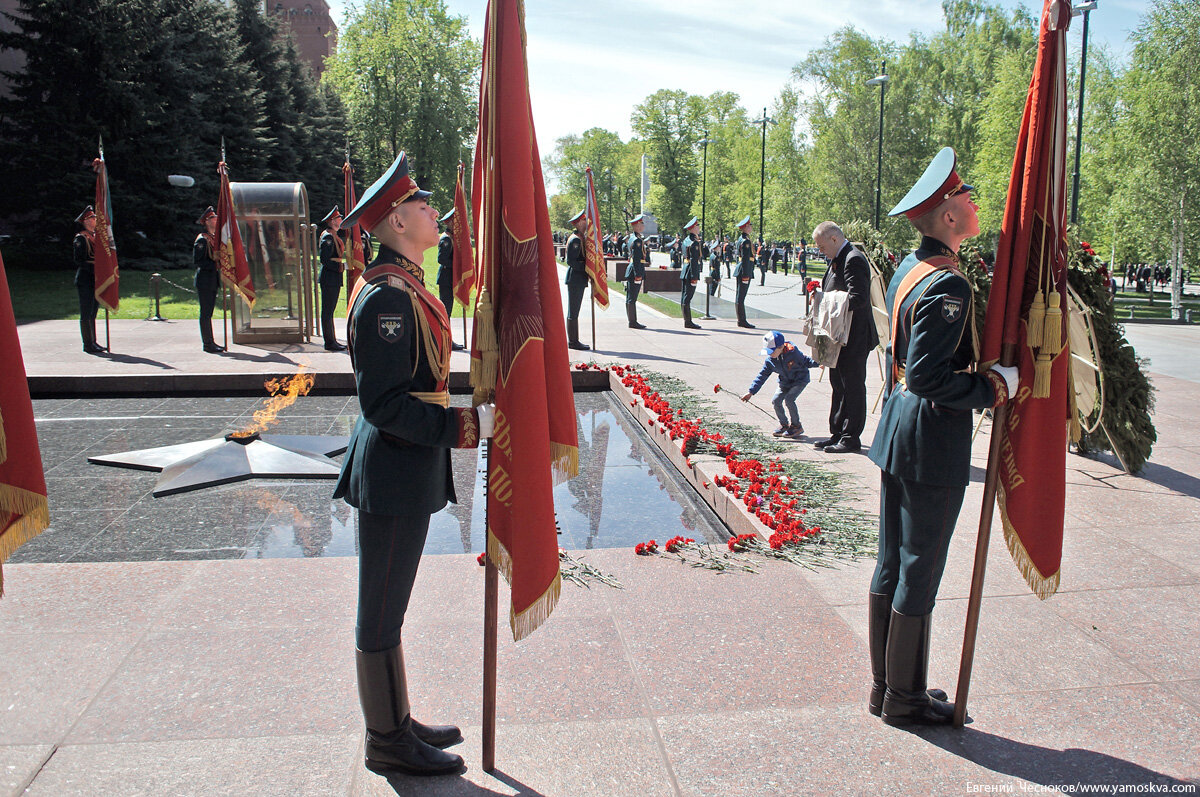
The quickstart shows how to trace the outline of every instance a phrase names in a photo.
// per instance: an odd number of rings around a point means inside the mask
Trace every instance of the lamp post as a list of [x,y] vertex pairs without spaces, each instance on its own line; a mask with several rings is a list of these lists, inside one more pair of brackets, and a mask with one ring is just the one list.
[[1090,12],[1096,9],[1098,0],[1090,0],[1080,5],[1072,8],[1072,16],[1083,15],[1082,48],[1078,107],[1075,155],[1075,161],[1070,219],[1071,224],[1078,224],[1078,206],[1081,156],[1081,147],[1087,50]]
[[886,60],[881,62],[880,74],[866,82],[866,86],[880,86],[880,99],[879,122],[877,168],[877,176],[875,202],[874,226],[877,231],[880,227],[881,197],[882,162],[882,149],[884,125],[884,98],[889,77],[886,73]]
[[764,240],[764,209],[765,187],[765,153],[766,127],[768,123],[775,124],[777,121],[767,116],[766,107],[764,107],[762,118],[753,121],[753,124],[761,124],[762,128],[761,166],[760,183],[760,207],[759,230],[759,243],[762,244]]
[[[704,137],[698,143],[702,145],[703,156],[702,177],[702,201],[701,224],[701,252],[704,244],[707,240],[706,235],[706,182],[707,160],[707,146],[715,140],[710,138],[707,130],[704,130]],[[704,320],[712,320],[710,313],[710,301],[711,293],[706,280],[705,309]]]

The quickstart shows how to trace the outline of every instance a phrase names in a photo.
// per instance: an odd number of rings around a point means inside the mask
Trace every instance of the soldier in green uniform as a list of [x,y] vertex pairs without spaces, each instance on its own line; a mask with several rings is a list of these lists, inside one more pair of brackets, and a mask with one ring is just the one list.
[[335,205],[331,211],[320,221],[328,226],[319,239],[319,258],[322,265],[318,280],[321,291],[321,320],[324,339],[324,348],[329,351],[343,351],[347,348],[337,341],[334,323],[334,313],[343,283],[345,245],[340,230],[343,217],[339,207]]
[[451,408],[447,389],[452,339],[445,307],[424,287],[423,255],[438,242],[437,213],[410,175],[406,155],[402,152],[344,219],[346,227],[360,222],[379,243],[377,255],[363,274],[350,300],[348,339],[361,413],[346,451],[334,494],[356,508],[360,556],[356,664],[360,700],[366,725],[365,765],[376,772],[400,771],[423,776],[461,772],[462,758],[441,749],[462,740],[457,726],[425,726],[411,716],[401,637],[403,623],[432,514],[455,499],[449,449],[475,447],[492,433],[495,407]]
[[738,260],[738,264],[733,275],[736,281],[736,304],[737,326],[754,330],[755,326],[749,323],[746,316],[745,301],[754,273],[755,263],[754,249],[751,237],[752,233],[751,217],[748,215],[736,225],[741,233],[735,244]]
[[709,254],[708,292],[710,296],[715,296],[719,288],[719,284],[721,279],[721,271],[722,245],[719,241],[715,241]]
[[73,240],[73,262],[77,269],[74,281],[78,293],[80,312],[80,326],[83,351],[90,354],[99,354],[108,350],[96,343],[95,322],[98,312],[98,304],[95,297],[95,257],[94,252],[95,242],[96,216],[93,206],[90,205],[74,220],[81,228]]
[[[438,241],[438,270],[436,274],[435,281],[438,287],[439,297],[443,304],[449,317],[453,317],[454,299],[453,284],[454,276],[453,272],[454,242],[453,238],[449,231],[452,218],[455,212],[454,207],[439,219],[443,229]],[[451,350],[463,350],[465,345],[454,342]]]
[[650,248],[642,236],[645,226],[645,214],[639,214],[629,221],[631,233],[627,240],[627,245],[630,259],[624,277],[626,288],[625,304],[629,328],[645,330],[646,326],[638,322],[636,304],[637,297],[641,290],[646,268],[650,266]]
[[873,680],[869,710],[890,725],[949,724],[954,710],[942,690],[926,690],[932,610],[946,561],[947,551],[969,478],[973,410],[997,406],[1016,393],[1016,368],[995,367],[981,374],[975,370],[976,352],[972,288],[959,266],[957,254],[961,242],[978,234],[979,224],[971,190],[955,173],[955,152],[947,146],[933,160],[921,178],[889,215],[905,214],[923,237],[917,250],[900,264],[886,292],[893,330],[889,350],[889,389],[869,457],[881,470],[879,554],[869,596],[869,641]]
[[685,226],[684,230],[687,235],[682,244],[685,261],[684,267],[681,271],[681,293],[680,302],[684,320],[684,327],[690,329],[700,329],[701,327],[692,321],[691,310],[691,302],[702,274],[703,246],[700,235],[700,221],[693,216]]
[[215,343],[212,328],[212,320],[219,283],[217,260],[218,243],[216,233],[218,213],[209,205],[197,220],[205,229],[194,239],[193,252],[193,262],[197,269],[194,280],[194,286],[197,292],[199,304],[199,324],[203,350],[208,353],[219,353],[225,351],[224,347]]
[[576,214],[570,221],[575,230],[568,239],[566,247],[566,256],[567,272],[565,282],[568,294],[568,305],[566,319],[568,338],[568,348],[576,350],[587,350],[591,348],[579,340],[579,315],[585,290],[590,283],[587,271],[585,245],[583,238],[587,231],[586,209]]

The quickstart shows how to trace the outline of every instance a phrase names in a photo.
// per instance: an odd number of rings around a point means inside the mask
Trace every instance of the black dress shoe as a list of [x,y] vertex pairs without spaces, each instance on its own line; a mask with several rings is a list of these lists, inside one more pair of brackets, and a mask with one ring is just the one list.
[[861,445],[858,443],[843,441],[826,446],[822,449],[827,453],[855,453],[861,451]]
[[757,328],[756,326],[751,324],[748,322],[740,322],[736,325],[742,328],[753,329]]
[[325,350],[333,352],[338,352],[346,350],[346,346],[341,344],[337,342],[329,343],[324,345]]
[[828,438],[815,442],[812,447],[817,450],[822,450],[837,443],[838,439]]
[[703,328],[699,325],[694,323],[687,323],[689,324],[684,324],[685,328],[692,329],[699,329]]
[[215,344],[208,344],[203,347],[204,352],[209,353],[221,353],[225,351],[225,347],[219,345]]
[[639,330],[648,328],[645,325],[637,322],[633,322],[628,325],[630,329],[637,329]]
[[465,350],[465,345],[456,343],[457,342],[452,342],[452,351],[460,351]]
[[590,346],[587,345],[579,341],[573,341],[568,343],[568,348],[575,350],[584,350],[582,351],[590,350]]
[[90,354],[100,354],[109,351],[105,348],[95,344],[86,344],[82,347],[84,352]]
[[429,745],[441,749],[458,744],[464,740],[458,727],[451,725],[426,725],[414,719],[411,719],[412,730],[419,739]]

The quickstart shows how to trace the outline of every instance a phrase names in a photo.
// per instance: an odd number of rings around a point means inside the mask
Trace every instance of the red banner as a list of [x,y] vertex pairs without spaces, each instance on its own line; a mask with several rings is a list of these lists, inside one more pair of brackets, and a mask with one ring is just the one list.
[[[0,391],[0,567],[18,547],[39,534],[49,523],[47,493],[27,379],[2,257],[0,255],[0,372],[3,376],[4,389]],[[3,573],[0,569],[0,596],[3,596]]]
[[548,618],[557,602],[561,585],[553,499],[553,484],[579,472],[575,412],[553,240],[528,91],[523,5],[519,0],[489,0],[485,29],[477,143],[473,175],[473,199],[480,257],[479,289],[472,346],[471,380],[477,400],[494,397],[497,423],[488,454],[488,556],[511,585],[510,624],[516,641],[528,635]]
[[217,167],[220,178],[220,191],[217,210],[218,219],[217,226],[217,260],[221,279],[252,309],[256,299],[256,292],[250,273],[233,204],[226,163],[222,160]]
[[117,311],[119,303],[119,276],[116,247],[111,225],[112,220],[110,195],[107,179],[106,165],[102,156],[93,161],[93,168],[97,175],[94,208],[96,223],[94,247],[95,298],[99,305],[113,312]]
[[471,293],[474,288],[476,279],[470,222],[463,184],[463,166],[460,162],[458,169],[454,201],[455,212],[451,218],[451,228],[450,233],[454,243],[453,256],[453,291],[455,299],[465,308],[469,306]]
[[587,196],[585,212],[587,227],[584,238],[586,270],[591,281],[593,298],[603,308],[607,308],[609,304],[606,267],[604,258],[598,206],[596,200],[592,168],[586,167],[587,183]]
[[[361,226],[356,224],[348,228],[347,232],[349,245],[345,257],[345,265],[346,273],[345,280],[347,297],[349,296],[358,279],[366,267],[366,257]],[[353,180],[353,170],[347,154],[342,170],[344,177],[344,191],[343,214],[349,214],[357,204]],[[347,314],[351,307],[347,302]]]
[[1066,333],[1066,95],[1065,38],[1071,12],[1069,2],[1046,0],[1042,17],[1037,58],[1025,107],[1006,203],[986,317],[982,353],[983,366],[999,361],[1019,367],[1020,385],[1009,405],[1005,425],[992,433],[1002,435],[1000,462],[989,462],[989,468],[999,468],[997,494],[1007,544],[1016,565],[1035,594],[1044,599],[1055,593],[1059,584],[1065,504],[1065,462],[1070,414],[1070,356]]

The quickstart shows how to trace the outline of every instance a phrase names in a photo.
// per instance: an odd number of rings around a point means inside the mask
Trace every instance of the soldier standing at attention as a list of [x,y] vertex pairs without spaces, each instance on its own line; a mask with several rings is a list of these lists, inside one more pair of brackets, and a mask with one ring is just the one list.
[[193,249],[193,262],[197,269],[194,279],[194,286],[197,292],[199,305],[199,324],[203,350],[208,353],[219,353],[225,351],[224,347],[215,343],[212,330],[212,316],[214,311],[219,282],[217,259],[218,246],[216,233],[217,215],[214,209],[209,205],[196,221],[205,228],[195,239]]
[[638,323],[637,316],[636,302],[645,274],[645,270],[650,264],[650,251],[642,235],[645,225],[645,214],[639,214],[629,221],[631,233],[627,240],[630,259],[625,272],[626,297],[625,304],[629,329],[646,329],[645,325]]
[[[449,230],[450,222],[456,210],[452,207],[439,221],[443,229],[438,241],[438,268],[435,281],[438,287],[439,297],[445,308],[448,317],[453,317],[454,300],[453,285],[453,272],[454,242]],[[465,348],[464,344],[452,343],[452,350],[461,350]]]
[[565,281],[568,291],[568,304],[566,322],[569,348],[575,350],[590,350],[590,347],[579,340],[579,315],[585,290],[590,283],[586,266],[585,244],[582,236],[586,234],[587,224],[585,208],[569,220],[575,229],[568,239],[566,249],[567,272]]
[[721,268],[722,244],[718,241],[714,241],[709,256],[709,265],[708,292],[710,296],[716,296],[721,278]]
[[745,301],[754,272],[755,261],[753,244],[751,240],[752,230],[751,218],[748,214],[737,226],[741,233],[735,244],[739,262],[733,276],[736,280],[736,305],[737,327],[752,329],[756,327],[749,323],[746,316]]
[[98,312],[98,304],[95,297],[94,252],[95,242],[96,216],[93,206],[89,205],[74,221],[82,228],[73,239],[73,261],[77,269],[74,281],[78,293],[80,312],[80,326],[83,351],[90,354],[98,354],[108,351],[96,343],[95,322]]
[[321,323],[325,342],[323,347],[329,351],[343,351],[347,348],[337,341],[334,323],[334,313],[343,283],[345,245],[340,233],[340,229],[343,217],[339,207],[335,205],[331,211],[320,221],[328,226],[321,236],[319,243],[319,258],[322,265],[318,280],[321,291]]
[[682,247],[685,259],[685,265],[681,273],[681,293],[680,302],[684,320],[684,327],[690,329],[700,329],[701,327],[693,322],[690,307],[697,285],[702,273],[703,251],[703,245],[700,236],[700,223],[696,217],[692,217],[685,227],[686,237],[683,242]]
[[452,337],[444,305],[424,287],[423,253],[438,243],[437,213],[410,175],[403,151],[345,218],[347,227],[359,222],[379,243],[378,253],[364,273],[350,304],[348,338],[361,412],[346,452],[333,497],[342,497],[356,509],[360,552],[356,659],[359,696],[366,725],[365,766],[373,771],[430,775],[461,772],[463,759],[442,749],[463,740],[457,726],[425,726],[411,716],[401,635],[402,627],[432,514],[456,499],[450,463],[450,448],[473,448],[492,433],[495,406],[487,403],[476,408],[452,408],[447,388]]
[[943,690],[926,690],[932,610],[946,562],[948,548],[969,477],[973,410],[999,406],[1017,393],[1017,368],[1000,366],[978,373],[972,288],[959,266],[957,254],[962,241],[979,234],[977,210],[968,186],[956,175],[954,150],[942,148],[917,183],[888,215],[904,213],[923,237],[918,248],[899,265],[886,293],[893,328],[889,357],[889,391],[868,457],[881,468],[880,528],[877,564],[869,594],[869,642],[873,680],[868,710],[891,725],[949,724],[954,710]]

